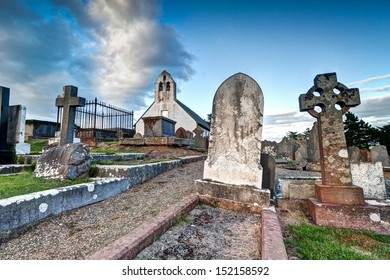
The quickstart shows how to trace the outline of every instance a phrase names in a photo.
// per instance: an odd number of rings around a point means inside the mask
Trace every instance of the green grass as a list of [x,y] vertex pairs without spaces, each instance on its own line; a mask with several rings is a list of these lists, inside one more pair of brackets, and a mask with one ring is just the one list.
[[91,182],[92,180],[87,178],[72,180],[74,181],[62,181],[55,179],[49,179],[37,178],[33,177],[32,172],[25,172],[12,175],[0,176],[0,199],[2,199],[25,194],[46,190],[60,187],[78,184],[82,183]]
[[329,227],[321,227],[307,224],[301,225],[290,225],[285,236],[285,242],[289,255],[294,255],[303,260],[390,260],[390,236],[382,235],[367,231],[358,231]]
[[27,141],[27,143],[31,145],[30,147],[31,151],[30,154],[40,154],[42,152],[42,148],[47,145],[48,145],[48,140],[46,139],[42,139],[44,140],[35,140]]

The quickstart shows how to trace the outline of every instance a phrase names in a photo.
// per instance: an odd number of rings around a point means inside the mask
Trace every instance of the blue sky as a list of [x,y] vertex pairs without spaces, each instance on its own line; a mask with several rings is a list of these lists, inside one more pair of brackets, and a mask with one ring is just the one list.
[[360,89],[362,104],[350,110],[371,124],[380,126],[390,122],[390,3],[386,1],[259,1],[147,0],[140,1],[98,0],[91,1],[61,0],[16,0],[12,1],[0,0],[0,85],[11,87],[11,104],[23,104],[27,106],[28,118],[55,120],[56,110],[54,105],[55,97],[60,94],[63,85],[71,84],[79,87],[79,95],[91,99],[97,97],[105,102],[131,110],[139,117],[152,101],[154,82],[162,70],[166,69],[176,81],[179,89],[178,98],[205,119],[211,111],[213,97],[218,86],[228,77],[238,72],[243,72],[256,80],[264,93],[264,120],[263,139],[279,141],[288,131],[302,131],[311,126],[314,120],[306,113],[299,113],[298,96],[312,87],[315,74],[336,72],[340,83]]

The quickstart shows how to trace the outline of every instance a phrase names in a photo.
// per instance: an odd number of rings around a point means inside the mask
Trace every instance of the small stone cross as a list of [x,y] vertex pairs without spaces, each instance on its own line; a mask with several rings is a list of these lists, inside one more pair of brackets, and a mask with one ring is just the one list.
[[[332,186],[351,186],[352,184],[348,154],[345,137],[342,115],[346,113],[350,108],[360,104],[360,99],[359,90],[356,88],[349,89],[344,85],[338,82],[336,73],[318,74],[314,80],[314,86],[311,87],[306,94],[300,94],[299,99],[300,111],[308,111],[309,114],[318,119],[318,130],[321,162],[322,184]],[[316,112],[315,107],[321,108],[321,112]]]
[[85,98],[81,97],[77,97],[78,88],[70,85],[70,86],[63,86],[63,92],[61,96],[57,96],[55,105],[58,107],[63,107],[62,117],[61,122],[60,145],[64,145],[69,143],[73,143],[74,129],[75,118],[76,112],[76,106],[85,106]]

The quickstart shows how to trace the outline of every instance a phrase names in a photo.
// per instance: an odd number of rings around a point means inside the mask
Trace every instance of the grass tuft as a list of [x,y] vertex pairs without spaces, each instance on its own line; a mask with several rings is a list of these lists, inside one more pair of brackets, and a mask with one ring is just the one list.
[[330,227],[321,227],[307,224],[301,225],[290,225],[287,232],[285,241],[288,251],[292,252],[301,259],[308,260],[371,260],[390,259],[390,236],[381,235],[368,231],[359,231]]

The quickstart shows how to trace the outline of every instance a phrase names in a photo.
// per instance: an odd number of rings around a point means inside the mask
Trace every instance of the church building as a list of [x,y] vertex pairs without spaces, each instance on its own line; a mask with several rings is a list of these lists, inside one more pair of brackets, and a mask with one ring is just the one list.
[[159,76],[155,83],[155,92],[154,101],[151,105],[135,124],[136,133],[144,134],[144,122],[141,118],[148,117],[160,116],[168,118],[176,122],[175,127],[176,132],[180,131],[190,131],[191,133],[202,134],[203,137],[208,136],[210,129],[209,123],[203,119],[188,107],[181,102],[176,97],[176,84],[169,73],[165,69]]

